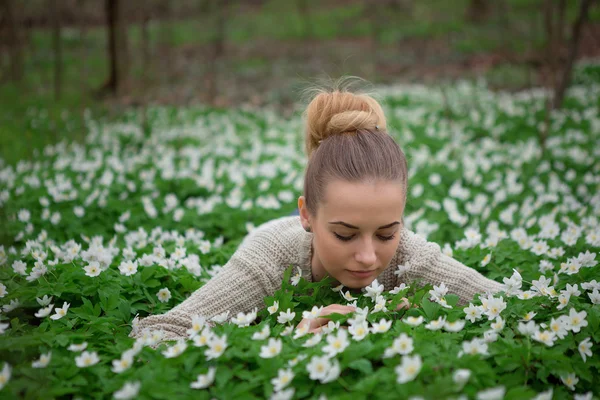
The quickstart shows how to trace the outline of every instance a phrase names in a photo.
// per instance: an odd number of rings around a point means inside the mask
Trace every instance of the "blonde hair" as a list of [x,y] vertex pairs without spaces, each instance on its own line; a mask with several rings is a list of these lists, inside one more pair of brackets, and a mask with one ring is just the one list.
[[369,94],[350,91],[350,85],[363,80],[355,77],[343,77],[328,86],[314,86],[304,91],[313,97],[303,115],[305,122],[305,148],[308,158],[304,181],[304,194],[308,210],[312,215],[316,215],[318,205],[323,200],[327,184],[333,180],[339,179],[350,182],[375,181],[380,180],[400,182],[405,194],[401,201],[406,200],[407,178],[407,162],[404,154],[396,142],[387,132],[387,123],[383,110],[378,101]]

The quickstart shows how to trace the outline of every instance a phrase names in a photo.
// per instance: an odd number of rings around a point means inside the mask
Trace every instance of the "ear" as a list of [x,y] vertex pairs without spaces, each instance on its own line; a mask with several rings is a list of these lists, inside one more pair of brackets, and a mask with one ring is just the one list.
[[301,223],[302,225],[305,229],[311,226],[310,215],[306,206],[305,196],[300,196],[298,199],[298,206]]

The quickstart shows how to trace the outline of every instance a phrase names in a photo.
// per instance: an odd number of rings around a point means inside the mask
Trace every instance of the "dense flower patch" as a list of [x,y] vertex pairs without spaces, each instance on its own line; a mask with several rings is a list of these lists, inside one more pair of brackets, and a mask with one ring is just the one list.
[[[98,398],[479,398],[598,398],[600,322],[600,161],[600,88],[596,64],[580,66],[576,80],[585,84],[571,88],[565,109],[551,115],[548,150],[542,157],[536,134],[544,126],[544,90],[493,94],[482,84],[458,83],[442,90],[416,86],[378,88],[385,100],[390,130],[407,154],[410,168],[410,192],[404,222],[409,228],[442,246],[445,253],[504,284],[503,292],[460,305],[443,283],[412,282],[385,293],[376,280],[358,296],[326,280],[312,284],[288,267],[280,290],[265,300],[265,308],[232,316],[227,311],[208,322],[203,316],[196,316],[186,338],[162,343],[160,331],[146,331],[138,341],[128,337],[139,317],[166,312],[219,272],[246,234],[263,222],[290,213],[301,190],[303,160],[300,118],[282,120],[268,110],[230,111],[152,109],[148,115],[153,130],[143,133],[133,113],[118,124],[89,119],[86,144],[62,143],[47,148],[37,159],[0,169],[0,205],[10,220],[5,230],[15,238],[15,245],[0,248],[0,392],[3,398],[93,397]],[[357,312],[334,316],[323,332],[315,334],[294,328],[302,318],[317,318],[324,306],[335,303],[356,305]],[[414,307],[392,312],[405,296]],[[406,266],[391,266],[402,276]],[[40,113],[35,124],[45,123]]]

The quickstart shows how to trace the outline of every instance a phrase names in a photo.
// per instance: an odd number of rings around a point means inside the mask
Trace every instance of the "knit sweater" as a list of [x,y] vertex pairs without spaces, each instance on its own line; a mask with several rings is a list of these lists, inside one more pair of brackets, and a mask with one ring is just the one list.
[[[187,337],[186,330],[191,327],[191,316],[202,315],[208,319],[229,310],[229,319],[236,316],[238,312],[248,312],[255,308],[261,309],[265,306],[263,299],[281,288],[284,272],[291,264],[301,269],[303,278],[313,282],[310,256],[313,234],[305,231],[301,225],[299,216],[287,216],[267,222],[257,228],[246,237],[221,271],[180,304],[164,314],[149,316],[140,320],[137,329],[131,333],[130,337],[139,337],[144,329],[164,331],[163,341]],[[427,241],[404,227],[400,233],[398,248],[389,265],[377,278],[387,292],[404,282],[408,284],[419,278],[425,283],[438,285],[443,282],[451,292],[459,296],[459,305],[471,300],[476,293],[495,293],[501,290],[501,284],[485,277],[476,271],[442,253],[439,245]],[[404,272],[399,275],[395,274],[399,264]]]

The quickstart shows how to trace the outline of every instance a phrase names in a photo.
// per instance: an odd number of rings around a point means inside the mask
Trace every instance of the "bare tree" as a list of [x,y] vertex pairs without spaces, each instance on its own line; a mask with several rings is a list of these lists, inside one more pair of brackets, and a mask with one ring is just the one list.
[[567,44],[568,53],[563,63],[560,50],[565,41],[564,36],[564,32],[566,5],[566,0],[561,0],[557,3],[550,0],[546,0],[544,4],[545,14],[545,27],[547,38],[547,61],[549,65],[550,80],[553,91],[553,96],[547,99],[546,106],[545,120],[539,134],[539,141],[543,152],[545,151],[547,138],[549,134],[550,118],[552,110],[559,109],[562,105],[566,91],[570,83],[574,64],[577,56],[582,32],[585,22],[588,18],[589,10],[593,0],[580,0],[577,17],[571,28],[571,36]]
[[576,59],[580,43],[581,36],[584,24],[588,18],[589,10],[593,0],[581,0],[577,18],[572,27],[571,37],[569,43],[566,64],[560,77],[555,87],[552,108],[556,109],[561,107],[564,99],[565,92],[571,81],[573,67]]
[[217,73],[220,60],[223,56],[225,51],[226,35],[226,21],[229,9],[229,0],[211,1],[211,14],[213,14],[215,18],[216,28],[212,43],[211,59],[209,65],[209,71],[206,77],[208,100],[209,103],[214,104],[216,103],[218,85],[217,84],[218,77]]
[[123,91],[128,81],[128,67],[127,34],[126,22],[123,17],[123,3],[119,0],[106,0],[105,5],[108,28],[109,77],[107,81],[101,89],[101,91],[106,91],[112,94],[117,94]]
[[[9,55],[9,71],[7,75],[8,79],[15,81],[20,81],[23,76],[23,66],[24,62],[23,57],[23,45],[17,16],[13,1],[11,0],[0,0],[0,30],[3,34],[0,37],[5,37],[3,44],[7,47]],[[4,80],[4,75],[1,80]]]
[[62,54],[61,31],[60,11],[58,0],[51,0],[50,8],[52,13],[53,39],[54,57],[54,96],[55,100],[59,100],[61,96],[62,82]]

